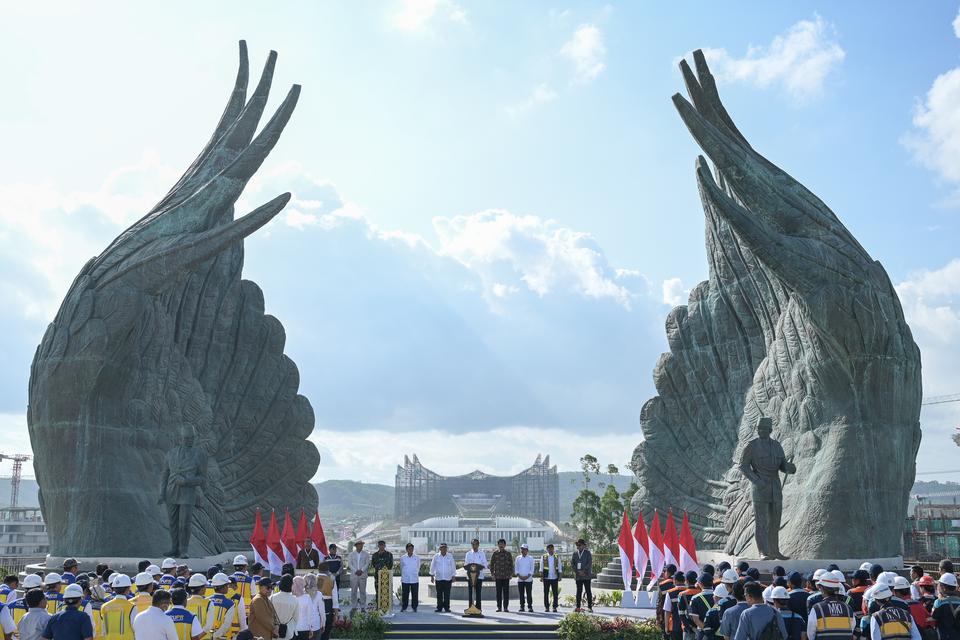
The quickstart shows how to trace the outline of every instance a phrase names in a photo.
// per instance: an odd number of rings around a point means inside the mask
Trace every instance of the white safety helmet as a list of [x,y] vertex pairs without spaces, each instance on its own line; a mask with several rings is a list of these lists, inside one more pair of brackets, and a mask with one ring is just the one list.
[[838,582],[840,586],[839,585],[840,595],[846,595],[846,590],[844,586],[845,577],[842,571],[838,570],[835,570],[830,572],[831,577]]
[[869,571],[867,572],[869,572],[873,565],[873,563],[869,562],[864,562],[860,565],[859,570]]
[[892,597],[892,593],[888,585],[884,584],[879,584],[873,591],[872,595],[873,599],[887,599]]
[[188,587],[195,588],[202,587],[206,587],[208,583],[205,575],[200,573],[195,573],[190,576],[188,583]]
[[62,583],[61,575],[55,572],[51,572],[44,576],[43,583],[45,586],[49,586]]
[[819,580],[827,571],[827,570],[822,568],[816,570],[813,575],[814,583],[818,582]]
[[956,575],[952,573],[944,573],[938,580],[938,582],[947,586],[953,587],[957,587],[958,583]]
[[63,600],[74,599],[82,599],[84,594],[83,593],[83,589],[77,583],[72,583],[66,587],[63,593]]
[[782,586],[777,586],[772,589],[771,598],[774,600],[784,600],[789,599],[789,594],[786,588]]
[[143,572],[137,574],[134,579],[134,584],[139,587],[143,586],[147,586],[155,582],[151,573]]
[[904,577],[898,574],[894,580],[894,581],[892,586],[894,590],[898,590],[909,589],[911,586],[909,581]]
[[886,571],[879,574],[877,579],[876,584],[890,586],[894,585],[895,581],[898,576],[895,572]]
[[729,595],[728,587],[722,583],[714,587],[713,594],[717,600],[722,599]]
[[248,563],[246,556],[242,554],[239,554],[234,557],[232,565],[237,566],[246,566]]
[[818,584],[827,588],[839,590],[842,584],[842,578],[838,579],[838,577],[831,572],[824,571],[824,573],[818,578]]
[[727,584],[731,584],[736,583],[739,577],[734,569],[728,569],[723,572],[721,578],[721,582]]
[[177,566],[177,562],[172,558],[166,558],[161,562],[160,568],[164,570],[169,569],[175,569]]
[[146,568],[145,572],[151,576],[157,576],[162,575],[162,570],[156,564],[151,564]]
[[36,573],[32,573],[25,576],[21,584],[24,591],[35,588],[40,588],[43,584],[43,578]]
[[118,574],[113,574],[111,581],[111,587],[115,589],[118,588],[129,588],[131,585],[131,580],[129,576],[125,574],[116,573]]
[[230,577],[223,573],[216,573],[210,581],[210,585],[213,587],[218,587],[226,585],[230,583]]
[[773,585],[771,585],[766,587],[763,591],[762,596],[764,602],[771,602],[773,599],[772,592],[773,594]]
[[84,598],[84,590],[79,583],[71,583],[65,587],[65,588],[61,596],[65,599]]

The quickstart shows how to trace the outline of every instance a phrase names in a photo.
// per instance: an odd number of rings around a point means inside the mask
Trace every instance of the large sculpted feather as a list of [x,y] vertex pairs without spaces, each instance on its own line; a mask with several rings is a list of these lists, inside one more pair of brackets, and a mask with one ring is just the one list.
[[824,202],[749,146],[723,106],[701,51],[694,54],[696,75],[684,61],[680,65],[692,104],[677,94],[673,100],[688,129],[714,164],[713,171],[702,156],[697,162],[697,179],[706,218],[710,279],[693,290],[688,306],[674,309],[666,323],[671,352],[663,356],[654,373],[658,394],[644,406],[641,417],[645,440],[634,452],[633,467],[643,485],[632,505],[643,512],[670,507],[690,509],[701,542],[722,545],[731,554],[756,553],[750,486],[735,467],[741,450],[755,435],[755,424],[761,416],[773,417],[776,437],[799,470],[785,483],[781,547],[786,553],[809,558],[885,557],[899,553],[900,527],[914,476],[914,461],[919,442],[920,358],[893,287],[881,265],[872,259]]
[[[157,502],[165,452],[177,445],[183,425],[192,425],[209,460],[195,515],[190,555],[210,555],[243,543],[255,507],[316,509],[316,494],[309,482],[320,461],[316,448],[305,440],[314,427],[310,402],[298,394],[299,376],[295,364],[283,354],[285,334],[278,320],[264,314],[263,294],[254,283],[242,280],[243,239],[274,217],[290,199],[287,193],[234,221],[234,202],[277,141],[296,104],[300,87],[295,85],[268,123],[256,133],[270,90],[276,55],[271,51],[258,85],[247,100],[248,62],[245,42],[240,43],[240,68],[226,108],[208,144],[168,194],[80,272],[38,348],[31,371],[29,425],[52,553],[91,555],[147,555],[160,553],[169,543],[166,514]],[[143,532],[128,536],[130,522],[150,523]]]

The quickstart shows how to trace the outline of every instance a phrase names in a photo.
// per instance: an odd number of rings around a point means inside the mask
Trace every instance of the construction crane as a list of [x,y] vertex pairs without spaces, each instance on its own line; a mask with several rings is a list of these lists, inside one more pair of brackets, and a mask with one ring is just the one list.
[[18,503],[20,485],[22,473],[22,468],[23,462],[29,460],[31,456],[24,454],[13,454],[11,455],[0,453],[0,461],[5,459],[13,461],[13,470],[11,480],[10,507],[16,507]]
[[933,396],[922,398],[922,405],[932,405],[956,402],[960,402],[960,394],[951,394],[949,395]]

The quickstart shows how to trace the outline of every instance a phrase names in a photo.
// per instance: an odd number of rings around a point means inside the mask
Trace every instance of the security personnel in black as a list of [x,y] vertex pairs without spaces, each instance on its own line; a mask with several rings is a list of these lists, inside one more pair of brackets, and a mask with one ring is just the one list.
[[807,606],[807,601],[809,594],[803,587],[804,579],[803,575],[795,571],[788,575],[788,597],[789,609],[806,620],[808,615]]
[[666,599],[664,603],[664,612],[666,628],[665,635],[669,640],[682,640],[683,636],[682,624],[679,607],[679,598],[681,593],[686,590],[686,579],[684,573],[679,571],[674,574],[673,579],[674,586],[666,594]]
[[90,640],[94,634],[91,618],[79,608],[83,595],[83,589],[75,583],[67,586],[63,594],[63,600],[64,608],[49,619],[41,636],[47,640]]
[[694,640],[697,628],[689,617],[689,606],[692,598],[702,592],[698,580],[698,574],[694,571],[688,571],[685,575],[687,589],[680,592],[678,599],[678,606],[683,633],[683,637],[687,640]]
[[893,593],[887,585],[880,585],[872,592],[873,602],[878,604],[879,609],[870,616],[870,635],[873,640],[920,640],[920,635],[909,609],[905,611],[902,607],[896,606],[893,597]]
[[855,618],[853,612],[847,602],[839,596],[843,576],[838,572],[825,572],[820,578],[818,583],[823,599],[812,606],[807,623],[807,632],[808,640],[852,640],[855,623]]
[[[695,633],[696,640],[702,640],[706,637],[704,633],[707,615],[714,605],[713,599],[713,583],[714,577],[712,573],[705,572],[699,576],[698,583],[702,590],[695,595],[691,596],[687,606],[687,614]],[[708,637],[713,638],[713,633],[710,633]]]
[[676,566],[671,564],[666,566],[663,571],[662,577],[657,586],[656,621],[662,632],[666,635],[666,615],[664,612],[664,607],[668,592],[674,588],[673,576],[676,571]]
[[[727,585],[718,585],[714,591],[714,598],[716,602],[707,613],[704,620],[704,625],[699,634],[697,640],[723,640],[719,632],[724,613],[737,602],[735,597],[727,591]],[[724,595],[718,598],[718,593],[721,588]]]

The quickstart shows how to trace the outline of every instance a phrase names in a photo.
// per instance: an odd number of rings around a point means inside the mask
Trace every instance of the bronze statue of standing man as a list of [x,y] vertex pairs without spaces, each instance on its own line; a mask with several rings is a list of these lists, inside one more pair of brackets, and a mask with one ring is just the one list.
[[161,487],[160,503],[165,503],[167,508],[172,546],[164,555],[176,558],[187,557],[191,535],[193,511],[199,500],[206,475],[207,455],[203,448],[195,445],[196,433],[192,425],[187,424],[183,431],[183,437],[181,445],[170,449],[166,454],[164,471]]
[[779,473],[791,474],[796,472],[795,464],[787,461],[782,447],[779,442],[771,438],[773,425],[771,418],[764,417],[759,420],[757,426],[758,437],[747,444],[743,449],[738,467],[743,474],[752,484],[752,497],[755,521],[755,540],[762,560],[789,559],[779,551],[779,535],[782,513],[782,488]]

